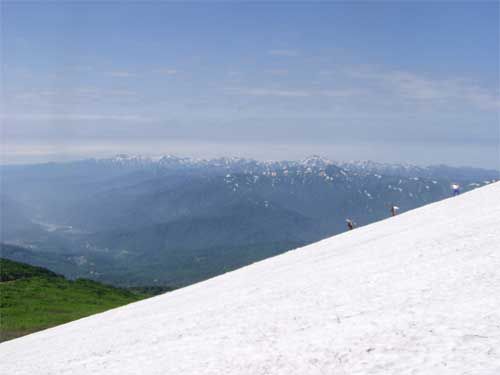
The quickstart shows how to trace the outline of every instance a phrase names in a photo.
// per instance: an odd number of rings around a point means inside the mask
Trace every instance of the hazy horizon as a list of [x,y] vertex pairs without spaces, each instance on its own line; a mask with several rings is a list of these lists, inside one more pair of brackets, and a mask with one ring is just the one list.
[[299,159],[314,153],[336,160],[364,160],[421,165],[441,164],[500,169],[499,2],[392,2],[274,3],[157,3],[153,2],[69,3],[1,3],[2,94],[0,114],[2,164],[70,160],[126,153],[153,154],[170,153],[198,157],[237,156],[261,159]]
[[[500,172],[500,164],[490,166],[454,163],[436,160],[431,156],[428,162],[417,163],[406,160],[393,160],[380,157],[356,159],[338,156],[338,153],[328,153],[326,146],[311,152],[306,148],[290,153],[289,148],[295,147],[289,144],[280,146],[272,145],[272,153],[263,153],[241,152],[241,145],[235,145],[235,152],[216,152],[219,145],[213,144],[197,145],[201,152],[195,153],[186,152],[186,145],[182,143],[176,146],[166,147],[163,152],[154,152],[147,148],[152,145],[148,143],[144,148],[131,148],[121,147],[114,149],[109,145],[103,145],[100,152],[90,151],[84,147],[80,148],[69,145],[65,145],[73,148],[72,152],[65,154],[46,149],[39,151],[42,153],[23,157],[19,157],[9,160],[2,157],[0,161],[0,166],[17,165],[32,165],[48,163],[62,163],[93,159],[106,159],[125,155],[131,157],[135,156],[156,159],[166,156],[203,160],[210,160],[218,158],[241,158],[265,162],[282,161],[301,161],[307,158],[317,156],[336,163],[373,162],[378,163],[409,165],[423,167],[442,165],[453,167],[478,168],[488,170],[495,170]],[[210,148],[211,152],[203,152]]]

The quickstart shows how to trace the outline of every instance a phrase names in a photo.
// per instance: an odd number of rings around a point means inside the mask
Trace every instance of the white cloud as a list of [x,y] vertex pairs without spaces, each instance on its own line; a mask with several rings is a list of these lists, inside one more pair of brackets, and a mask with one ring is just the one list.
[[293,57],[295,57],[299,55],[299,51],[295,50],[287,49],[274,49],[268,51],[268,54],[276,56]]
[[0,114],[0,118],[13,120],[48,121],[58,120],[65,121],[98,121],[102,120],[117,121],[146,122],[151,122],[155,119],[139,115],[121,114],[92,114],[70,113],[34,113],[30,114],[8,113]]
[[273,75],[279,76],[283,76],[288,75],[289,71],[286,69],[269,69],[265,71],[268,72],[266,73]]
[[77,66],[73,66],[71,69],[77,72],[81,72],[81,73],[85,72],[89,72],[93,70],[93,67],[85,65],[75,65]]
[[126,90],[112,90],[95,88],[89,87],[91,88],[77,88],[65,94],[69,96],[74,95],[72,96],[83,98],[98,99],[102,99],[112,97],[120,98],[129,97],[133,97],[137,95],[136,91]]
[[330,89],[326,90],[304,89],[283,89],[261,88],[243,88],[226,88],[225,90],[235,94],[241,95],[261,97],[267,96],[282,97],[310,97],[315,96],[338,97],[349,97],[362,94],[363,90],[353,89]]
[[495,95],[487,92],[479,87],[472,86],[467,89],[463,96],[473,103],[474,103],[479,107],[483,109],[500,111],[500,92]]
[[323,77],[331,77],[333,75],[333,71],[329,70],[322,70],[318,72],[319,75]]
[[54,96],[57,95],[57,92],[50,90],[30,90],[32,91],[20,92],[13,95],[14,98],[23,101],[28,101],[38,99],[46,99]]
[[286,90],[280,89],[258,88],[226,88],[226,90],[239,95],[254,96],[264,96],[287,97],[303,97],[312,96],[311,92],[304,90]]
[[160,69],[156,69],[152,72],[164,75],[174,75],[178,74],[178,70],[177,69],[169,68],[158,68]]
[[335,89],[331,90],[330,89],[326,90],[319,90],[317,94],[329,97],[350,97],[355,96],[362,95],[366,93],[365,90],[357,89]]
[[135,74],[127,71],[112,71],[108,73],[110,76],[118,78],[128,78],[136,76]]
[[5,94],[5,98],[11,98],[16,102],[22,103],[24,105],[47,103],[51,104],[56,103],[66,102],[69,100],[77,101],[86,100],[102,100],[109,99],[122,100],[126,99],[129,100],[137,98],[137,93],[134,91],[122,89],[103,89],[91,87],[82,87],[80,88],[73,88],[54,90],[45,90],[45,89],[26,91],[9,94]]
[[434,79],[408,72],[402,71],[382,71],[370,68],[362,68],[360,69],[348,69],[349,74],[355,78],[378,84],[392,91],[396,95],[405,99],[420,101],[437,102],[458,105],[463,105],[464,102],[480,109],[487,110],[500,110],[500,96],[498,92],[492,92],[483,88],[469,80],[461,79]]

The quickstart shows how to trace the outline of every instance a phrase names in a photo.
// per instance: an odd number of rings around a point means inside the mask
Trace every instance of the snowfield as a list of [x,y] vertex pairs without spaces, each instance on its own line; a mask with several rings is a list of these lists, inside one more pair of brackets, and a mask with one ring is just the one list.
[[495,183],[468,193],[420,208],[313,244],[186,288],[11,341],[0,344],[0,366],[2,374],[96,374],[199,375],[252,374],[316,375],[355,374],[500,375],[500,183]]

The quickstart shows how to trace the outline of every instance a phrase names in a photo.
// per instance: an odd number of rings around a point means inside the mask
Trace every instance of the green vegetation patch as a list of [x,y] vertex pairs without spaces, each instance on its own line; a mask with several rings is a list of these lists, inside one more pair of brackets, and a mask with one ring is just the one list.
[[17,280],[20,279],[35,277],[61,277],[61,276],[53,272],[41,267],[37,267],[26,264],[13,261],[8,259],[0,258],[0,282]]
[[0,258],[0,342],[51,327],[143,299],[151,295],[141,292],[135,292],[106,285],[86,279],[69,280],[48,270]]

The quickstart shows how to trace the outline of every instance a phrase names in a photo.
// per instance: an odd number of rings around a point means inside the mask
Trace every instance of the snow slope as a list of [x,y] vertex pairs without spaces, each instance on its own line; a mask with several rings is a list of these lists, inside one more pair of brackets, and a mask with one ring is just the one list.
[[11,341],[0,344],[0,372],[6,374],[173,374],[298,374],[303,375],[326,374],[467,374],[500,375],[500,182],[368,226],[351,231],[186,288]]

